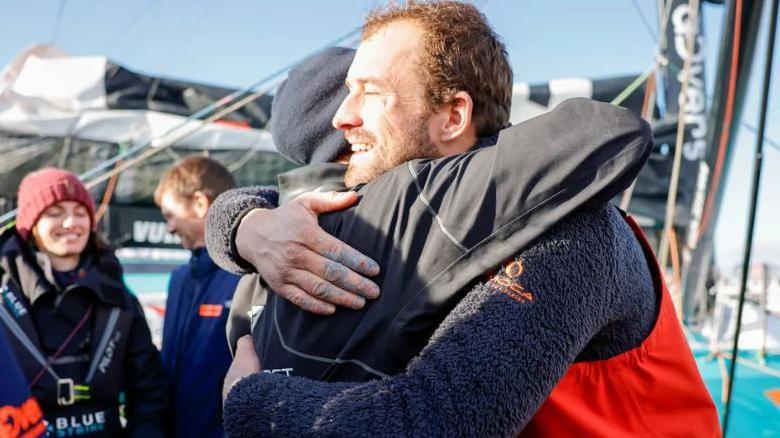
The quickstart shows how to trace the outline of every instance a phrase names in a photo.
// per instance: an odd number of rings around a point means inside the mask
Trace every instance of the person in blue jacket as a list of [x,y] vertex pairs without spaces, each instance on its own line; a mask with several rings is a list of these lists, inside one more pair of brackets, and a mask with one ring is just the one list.
[[46,427],[41,409],[36,400],[31,394],[26,380],[18,363],[12,348],[2,331],[0,331],[0,369],[4,370],[0,374],[0,420],[0,437],[14,438],[23,436],[32,438],[45,435]]
[[225,338],[225,330],[230,305],[239,277],[224,271],[214,264],[205,247],[205,218],[212,201],[221,193],[235,186],[234,179],[226,168],[214,160],[201,156],[188,156],[168,169],[161,179],[154,195],[155,202],[160,206],[169,231],[179,236],[183,247],[193,252],[189,263],[173,270],[169,285],[163,332],[162,359],[168,373],[171,389],[172,415],[169,422],[170,432],[173,436],[223,437],[221,409],[221,390],[224,378],[232,359]]

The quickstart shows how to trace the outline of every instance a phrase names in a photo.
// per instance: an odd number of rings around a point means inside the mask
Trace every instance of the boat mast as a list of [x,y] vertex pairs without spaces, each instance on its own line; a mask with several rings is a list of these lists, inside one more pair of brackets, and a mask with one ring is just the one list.
[[732,358],[729,370],[729,382],[726,399],[722,429],[725,437],[727,434],[735,375],[741,326],[741,322],[744,306],[752,249],[763,160],[763,146],[772,68],[777,19],[778,0],[772,0],[770,16],[770,23],[767,38],[767,47],[762,88],[762,97],[759,115],[759,121],[757,130],[750,206],[741,274],[739,297],[736,319],[736,327],[732,349]]
[[728,173],[731,156],[747,90],[754,52],[764,4],[764,0],[735,0],[728,3],[718,62],[711,109],[708,122],[707,153],[700,172],[701,202],[694,201],[694,205],[700,213],[694,211],[689,228],[686,249],[688,253],[684,258],[690,260],[683,269],[683,317],[687,324],[699,323],[704,310],[695,306],[707,292],[706,287],[713,259],[713,237],[725,185],[723,181]]

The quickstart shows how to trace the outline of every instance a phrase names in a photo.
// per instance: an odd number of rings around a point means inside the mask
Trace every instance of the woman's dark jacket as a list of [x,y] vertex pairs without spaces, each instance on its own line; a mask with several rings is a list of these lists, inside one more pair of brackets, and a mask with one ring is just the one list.
[[[55,272],[47,255],[37,251],[12,228],[0,235],[0,324],[10,342],[33,394],[39,401],[52,436],[163,436],[167,399],[166,378],[158,350],[152,343],[150,332],[138,299],[128,291],[122,279],[122,268],[111,250],[98,248],[93,242],[89,244],[76,270],[65,273]],[[120,423],[120,404],[124,404],[125,428]]]

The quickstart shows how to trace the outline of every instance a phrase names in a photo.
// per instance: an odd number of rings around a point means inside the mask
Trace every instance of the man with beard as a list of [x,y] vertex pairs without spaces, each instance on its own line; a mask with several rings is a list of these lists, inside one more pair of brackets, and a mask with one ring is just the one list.
[[[254,210],[244,217],[235,240],[241,258],[255,266],[274,291],[260,321],[260,349],[265,370],[286,366],[296,375],[326,380],[364,380],[398,374],[422,347],[433,329],[463,295],[447,289],[457,284],[468,291],[490,267],[509,260],[490,281],[477,285],[443,323],[422,355],[399,376],[367,383],[321,383],[297,377],[251,374],[261,368],[250,342],[242,340],[226,385],[229,390],[225,406],[226,430],[233,435],[266,434],[469,434],[556,433],[646,433],[674,410],[674,421],[667,421],[662,432],[680,427],[700,435],[718,433],[714,407],[698,375],[658,271],[639,229],[608,205],[590,205],[559,221],[536,222],[524,214],[551,205],[566,205],[565,199],[547,205],[539,192],[517,193],[526,209],[509,199],[495,199],[512,173],[479,176],[498,167],[510,149],[498,146],[462,154],[503,125],[508,115],[509,77],[470,74],[496,62],[449,62],[454,53],[479,57],[497,47],[506,64],[502,47],[475,8],[452,1],[391,7],[370,17],[346,82],[351,90],[333,121],[353,145],[346,181],[349,186],[381,178],[359,189],[364,200],[344,214],[320,217],[324,229],[384,263],[379,279],[385,293],[361,312],[341,311],[329,318],[305,314],[278,297],[283,294],[304,306],[304,291],[292,283],[313,285],[316,297],[329,299],[349,293],[312,278],[315,274],[353,291],[360,280],[325,261],[305,275],[297,272],[319,260],[310,248],[327,255],[330,241],[304,225],[311,239],[292,239],[291,227],[326,210],[308,198],[270,211]],[[538,121],[529,123],[518,149],[530,163],[555,149],[557,143],[573,140],[565,134],[549,142],[550,126]],[[411,239],[427,225],[416,215],[425,216],[432,234],[421,248],[408,243],[404,234],[371,239],[372,229],[397,229],[398,223],[414,223]],[[387,199],[398,191],[411,194],[415,201],[406,211],[394,203],[362,215],[370,198]],[[572,108],[562,108],[557,123],[570,122],[572,137],[590,138],[589,128]],[[523,180],[542,181],[541,174],[552,171],[575,173],[582,168],[557,169],[547,161],[542,169],[516,169]],[[478,193],[472,205],[458,205],[449,194],[459,191]],[[368,261],[330,255],[354,268],[370,272]],[[414,162],[386,172],[397,164],[426,155],[446,159]],[[326,313],[332,310],[314,301],[313,309]],[[621,136],[609,126],[601,134]],[[302,255],[288,249],[306,247]],[[278,261],[293,254],[293,263]],[[355,195],[342,195],[344,205]]]

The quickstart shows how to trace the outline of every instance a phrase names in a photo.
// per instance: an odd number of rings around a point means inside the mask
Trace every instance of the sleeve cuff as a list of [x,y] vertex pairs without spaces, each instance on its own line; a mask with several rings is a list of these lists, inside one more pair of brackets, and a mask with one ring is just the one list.
[[209,209],[206,221],[206,244],[208,252],[216,264],[225,270],[240,275],[256,272],[253,266],[239,257],[235,242],[236,233],[243,217],[250,211],[256,208],[262,208],[271,209],[277,207],[278,193],[274,187],[268,186],[257,186],[259,187],[242,188],[230,190],[217,197]]

